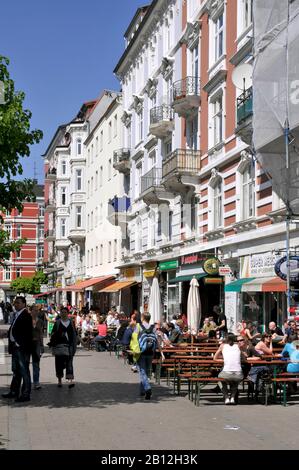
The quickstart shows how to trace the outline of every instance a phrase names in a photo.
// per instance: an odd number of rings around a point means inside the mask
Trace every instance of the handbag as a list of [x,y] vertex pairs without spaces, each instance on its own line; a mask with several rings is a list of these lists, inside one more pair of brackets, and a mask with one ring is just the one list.
[[52,355],[57,356],[70,356],[70,349],[68,345],[62,344],[55,345],[57,346],[52,347]]

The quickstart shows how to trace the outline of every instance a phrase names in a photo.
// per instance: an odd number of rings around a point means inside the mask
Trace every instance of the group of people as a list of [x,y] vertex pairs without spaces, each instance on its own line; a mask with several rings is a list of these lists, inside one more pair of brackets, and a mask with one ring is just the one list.
[[[299,345],[298,334],[296,323],[291,321],[285,327],[285,332],[276,326],[275,322],[270,322],[266,333],[261,333],[254,330],[252,323],[248,322],[238,335],[228,334],[224,342],[221,344],[214,357],[214,361],[223,361],[224,366],[218,377],[222,378],[222,390],[224,397],[225,404],[237,404],[238,384],[246,377],[252,385],[252,388],[255,392],[256,397],[258,396],[259,378],[263,372],[269,373],[271,370],[271,366],[259,365],[258,362],[263,356],[273,356],[273,343],[280,343],[284,345],[281,353],[276,356],[288,360],[286,371],[292,373],[299,373]],[[289,393],[295,392],[296,386],[296,382],[289,384]]]
[[[30,401],[31,395],[31,386],[30,361],[32,361],[33,377],[33,385],[35,390],[41,389],[40,380],[40,359],[44,349],[43,341],[44,337],[45,320],[50,317],[36,305],[33,305],[27,309],[25,297],[17,296],[14,302],[14,310],[8,332],[8,351],[12,358],[12,371],[13,375],[9,392],[2,394],[2,397],[7,399],[14,398],[16,402],[25,402]],[[66,378],[69,382],[70,389],[74,386],[73,363],[73,357],[76,351],[77,337],[76,330],[67,308],[62,307],[59,312],[55,317],[51,333],[49,345],[53,350],[55,357],[55,367],[59,388],[62,384],[62,380],[64,373],[66,369]]]

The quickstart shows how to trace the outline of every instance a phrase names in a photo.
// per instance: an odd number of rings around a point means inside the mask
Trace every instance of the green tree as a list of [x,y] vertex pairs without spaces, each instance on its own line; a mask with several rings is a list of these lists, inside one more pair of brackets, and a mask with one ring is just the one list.
[[31,277],[20,277],[16,279],[11,282],[10,287],[12,290],[18,294],[22,293],[25,294],[32,294],[32,295],[41,293],[40,292],[40,288],[41,284],[43,284],[47,282],[47,277],[43,272],[39,271],[38,271]]
[[[34,180],[26,179],[20,181],[15,178],[23,174],[22,162],[19,159],[30,156],[30,146],[40,141],[43,135],[41,130],[30,130],[30,120],[32,115],[30,111],[23,108],[23,104],[25,97],[25,93],[15,90],[14,82],[11,78],[8,70],[9,60],[1,55],[0,58],[0,154],[0,211],[11,210],[15,208],[22,212],[24,201],[34,201],[35,199],[33,192]],[[0,263],[10,258],[10,253],[19,249],[25,240],[20,240],[15,243],[10,243],[2,228],[0,231]],[[4,222],[0,213],[0,223]]]

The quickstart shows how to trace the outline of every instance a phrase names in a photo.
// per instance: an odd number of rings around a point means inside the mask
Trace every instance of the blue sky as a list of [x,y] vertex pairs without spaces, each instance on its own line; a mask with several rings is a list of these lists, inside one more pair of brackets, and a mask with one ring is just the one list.
[[32,111],[32,128],[40,128],[44,133],[43,141],[31,148],[31,157],[23,159],[24,176],[33,178],[34,161],[36,163],[39,182],[43,182],[43,160],[41,156],[47,147],[58,125],[67,122],[73,118],[83,102],[96,98],[103,88],[119,90],[119,83],[112,73],[124,49],[123,35],[137,8],[151,2],[144,0],[56,0],[9,0],[0,4],[0,54],[10,58],[9,70],[18,90],[24,91],[26,95],[25,106]]

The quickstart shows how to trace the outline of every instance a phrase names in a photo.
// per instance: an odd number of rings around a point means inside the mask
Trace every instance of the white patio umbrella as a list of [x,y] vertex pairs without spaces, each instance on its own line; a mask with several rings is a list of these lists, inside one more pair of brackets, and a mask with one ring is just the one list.
[[162,309],[160,292],[159,283],[157,277],[154,277],[151,288],[150,293],[149,301],[148,310],[151,315],[151,324],[153,324],[158,321],[161,321],[162,313]]
[[199,292],[199,285],[197,279],[193,278],[190,283],[190,287],[188,296],[187,309],[187,313],[188,325],[191,329],[191,332],[197,332],[198,328],[201,318],[201,304]]

